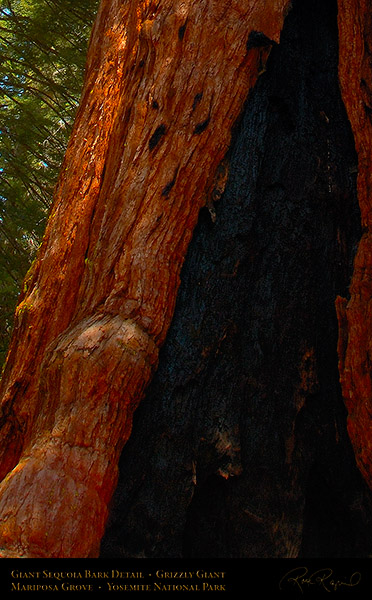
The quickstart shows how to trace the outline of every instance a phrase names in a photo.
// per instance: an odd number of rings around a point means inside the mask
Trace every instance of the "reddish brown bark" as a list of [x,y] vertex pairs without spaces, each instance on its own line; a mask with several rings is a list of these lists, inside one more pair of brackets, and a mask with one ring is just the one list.
[[358,196],[364,233],[360,242],[354,265],[354,271],[350,289],[350,300],[338,298],[336,304],[339,322],[339,367],[343,394],[348,412],[348,430],[353,446],[359,468],[370,487],[372,487],[372,438],[371,434],[372,394],[371,364],[372,352],[372,234],[372,105],[372,17],[370,4],[365,0],[339,0],[339,25],[340,47],[339,77],[344,101],[353,130],[358,157]]
[[272,42],[278,42],[289,0],[210,0],[202,4],[186,0],[134,1],[103,0],[92,34],[82,100],[56,190],[53,208],[39,255],[27,278],[17,311],[15,328],[2,385],[1,474],[4,479],[0,487],[1,543],[2,557],[96,557],[107,516],[107,505],[116,483],[118,455],[130,432],[132,415],[152,374],[173,313],[180,270],[199,210],[213,189],[213,176],[229,145],[230,132],[247,95],[262,70]]

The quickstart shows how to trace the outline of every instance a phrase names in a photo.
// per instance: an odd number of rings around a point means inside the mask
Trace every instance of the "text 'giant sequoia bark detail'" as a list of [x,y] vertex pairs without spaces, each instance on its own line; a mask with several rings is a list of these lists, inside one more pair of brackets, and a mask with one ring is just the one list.
[[372,206],[371,202],[372,180],[372,126],[371,122],[372,108],[372,17],[370,4],[366,1],[339,0],[340,67],[339,74],[342,93],[354,134],[359,165],[358,172],[358,195],[364,233],[360,242],[354,265],[354,271],[350,289],[350,300],[338,298],[336,304],[339,322],[339,365],[343,394],[348,411],[348,430],[353,446],[359,468],[370,487],[372,487],[372,445],[371,430],[372,392],[371,364],[372,338]]
[[16,317],[15,328],[2,385],[1,432],[1,472],[0,501],[2,557],[96,557],[107,516],[107,505],[116,483],[118,455],[130,432],[132,415],[156,366],[159,346],[163,343],[173,313],[180,269],[199,211],[214,187],[213,176],[229,145],[231,128],[269,53],[271,42],[278,42],[289,0],[252,1],[211,0],[201,4],[189,0],[131,1],[103,0],[93,29],[82,100],[61,173],[45,237],[34,266],[26,278]]

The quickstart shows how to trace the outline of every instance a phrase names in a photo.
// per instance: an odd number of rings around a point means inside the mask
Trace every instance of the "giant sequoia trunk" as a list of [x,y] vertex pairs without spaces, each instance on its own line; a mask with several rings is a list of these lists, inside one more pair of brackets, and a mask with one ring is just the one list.
[[217,206],[215,223],[203,208],[184,266],[175,314],[160,359],[158,371],[136,415],[132,436],[123,452],[120,465],[121,476],[102,548],[102,556],[216,557],[362,556],[371,553],[371,495],[357,469],[346,429],[346,413],[341,393],[337,363],[338,330],[335,307],[336,294],[347,295],[355,251],[362,232],[355,184],[358,160],[338,81],[338,48],[337,3],[333,0],[297,0],[286,20],[279,45],[272,49],[265,72],[251,94],[234,134],[229,154],[230,169],[225,191]]
[[[138,1],[103,0],[92,35],[82,100],[62,170],[45,237],[37,259],[24,284],[2,386],[0,516],[2,557],[97,557],[105,527],[101,556],[232,556],[365,555],[371,551],[371,495],[357,468],[347,432],[337,361],[336,295],[347,297],[355,250],[361,235],[356,186],[357,154],[338,84],[337,0],[295,0],[287,18],[288,0]],[[356,0],[339,0],[340,31],[351,16]],[[117,482],[117,467],[122,446],[119,482],[106,527],[108,507]],[[365,156],[359,162],[359,189],[364,185]],[[132,415],[152,379],[145,398],[137,411],[131,437]],[[340,323],[347,320],[339,300]],[[359,123],[352,119],[356,140]]]
[[214,197],[222,178],[212,179],[228,148],[232,126],[273,45],[278,42],[289,0],[210,0],[202,4],[189,0],[131,1],[103,0],[93,29],[82,100],[56,190],[53,208],[39,255],[24,285],[2,386],[1,471],[0,502],[2,556],[33,557],[96,556],[107,516],[107,506],[116,483],[119,453],[130,433],[132,415],[154,370],[173,313],[181,266],[201,206]]

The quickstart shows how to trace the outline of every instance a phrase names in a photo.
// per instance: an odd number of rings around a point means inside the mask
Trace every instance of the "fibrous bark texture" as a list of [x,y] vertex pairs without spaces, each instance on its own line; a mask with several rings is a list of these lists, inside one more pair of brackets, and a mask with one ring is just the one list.
[[340,330],[339,343],[340,371],[343,393],[348,412],[348,430],[352,442],[358,465],[370,487],[372,487],[372,440],[371,425],[372,403],[372,374],[371,370],[372,348],[372,160],[372,16],[370,3],[366,1],[339,0],[340,62],[340,81],[344,101],[354,133],[356,147],[358,154],[358,194],[363,232],[356,257],[349,298],[339,297],[337,303]]
[[371,554],[371,495],[356,466],[346,427],[346,413],[339,381],[337,349],[338,328],[334,303],[337,294],[346,296],[356,248],[361,232],[356,190],[357,158],[351,131],[338,86],[337,0],[296,0],[286,20],[279,45],[272,49],[265,71],[247,101],[243,116],[235,130],[228,158],[230,166],[225,191],[215,208],[215,219],[203,208],[181,274],[181,283],[174,317],[159,359],[159,366],[145,398],[135,415],[133,432],[121,455],[119,481],[101,551],[101,557],[241,557],[358,556]]
[[151,377],[174,310],[180,270],[201,206],[220,195],[226,169],[217,169],[229,148],[231,129],[274,44],[278,42],[289,0],[127,1],[103,0],[93,30],[81,103],[56,190],[53,208],[39,255],[27,278],[17,311],[14,333],[2,385],[1,428],[0,544],[2,557],[75,557],[96,556],[107,516],[107,506],[116,483],[118,455],[130,432],[133,413]]

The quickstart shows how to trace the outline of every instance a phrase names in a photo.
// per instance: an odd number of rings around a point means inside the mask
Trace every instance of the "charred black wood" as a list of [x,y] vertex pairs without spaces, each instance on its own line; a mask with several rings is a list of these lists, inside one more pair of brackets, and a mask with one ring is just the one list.
[[121,474],[101,552],[102,557],[225,557],[368,556],[371,552],[371,497],[357,469],[346,429],[346,414],[341,395],[337,365],[337,325],[334,303],[337,294],[347,296],[355,249],[361,233],[356,190],[356,156],[353,139],[339,91],[337,72],[338,48],[335,0],[296,0],[286,20],[280,43],[272,49],[267,68],[247,102],[230,150],[230,170],[226,189],[216,208],[215,224],[203,209],[184,266],[175,316],[160,358],[159,369],[135,418],[132,436],[123,451],[120,467]]

